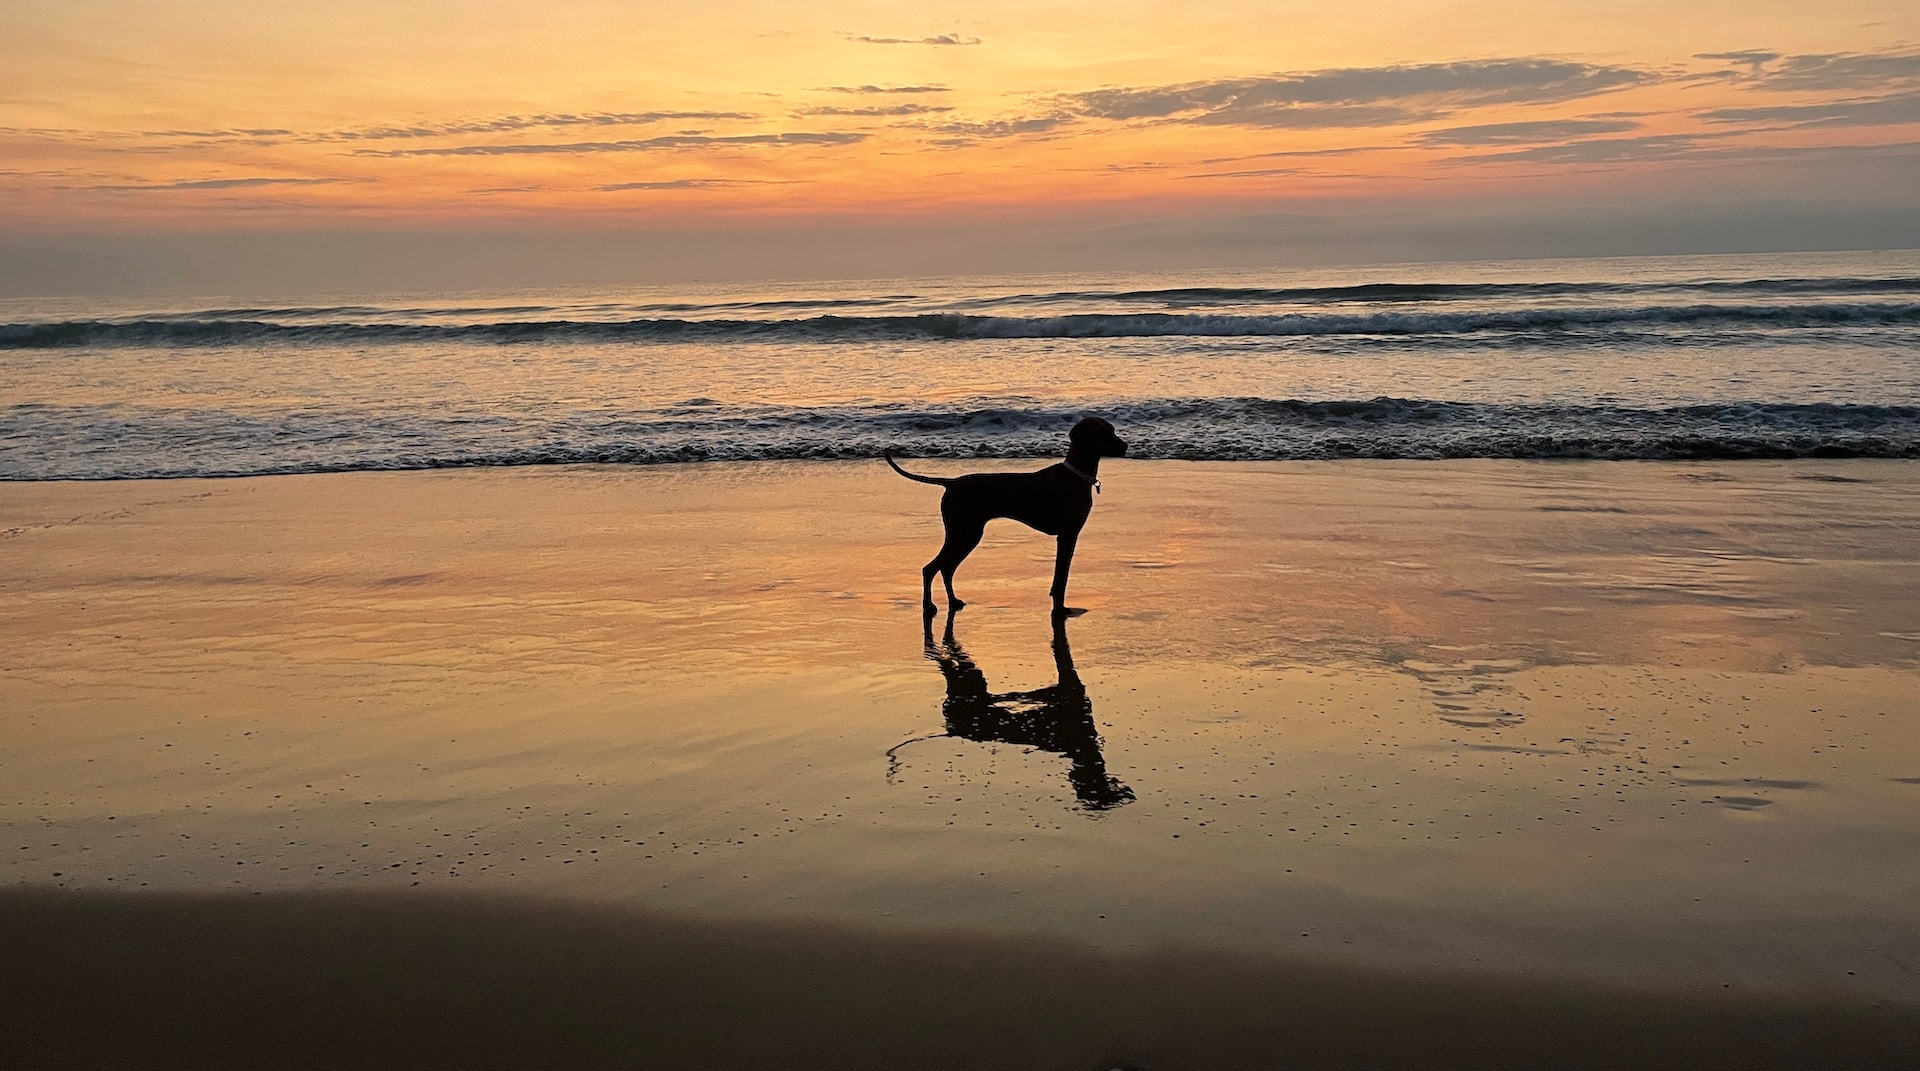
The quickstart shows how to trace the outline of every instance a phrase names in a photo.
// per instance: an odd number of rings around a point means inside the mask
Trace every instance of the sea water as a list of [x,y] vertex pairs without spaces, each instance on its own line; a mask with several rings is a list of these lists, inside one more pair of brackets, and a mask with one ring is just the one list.
[[1593,259],[1160,274],[1083,274],[422,294],[295,295],[264,299],[43,299],[0,301],[0,480],[117,479],[592,462],[639,463],[880,456],[1021,457],[1057,455],[1065,432],[1083,414],[1107,417],[1145,459],[1532,458],[1687,459],[1920,456],[1920,252]]

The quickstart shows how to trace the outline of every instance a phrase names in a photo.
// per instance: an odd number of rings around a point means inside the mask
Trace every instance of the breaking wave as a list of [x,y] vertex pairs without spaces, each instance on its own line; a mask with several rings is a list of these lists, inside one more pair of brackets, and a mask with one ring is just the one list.
[[797,459],[876,459],[883,455],[959,458],[1022,458],[1056,456],[1074,419],[1094,413],[1119,424],[1139,459],[1264,460],[1501,458],[1576,459],[1920,458],[1920,406],[1752,403],[1645,409],[1602,405],[1487,404],[1381,397],[1368,400],[1166,399],[1083,407],[993,401],[937,406],[736,407],[697,401],[620,417],[563,413],[449,415],[408,412],[297,411],[268,416],[204,409],[21,405],[0,412],[0,480],[167,478],[583,463],[638,464]]
[[[1449,336],[1471,334],[1521,334],[1535,338],[1592,329],[1649,330],[1725,327],[1782,330],[1813,328],[1920,325],[1920,301],[1703,304],[1452,309],[1408,308],[1296,312],[1073,312],[1056,315],[1012,315],[951,312],[857,315],[827,313],[797,318],[659,316],[612,319],[489,319],[482,322],[369,322],[298,314],[301,310],[216,310],[233,316],[205,314],[123,320],[81,320],[0,325],[0,350],[130,346],[198,347],[249,344],[364,344],[435,342],[498,343],[797,342],[1180,337]],[[1157,301],[1171,301],[1174,291],[1154,291]]]

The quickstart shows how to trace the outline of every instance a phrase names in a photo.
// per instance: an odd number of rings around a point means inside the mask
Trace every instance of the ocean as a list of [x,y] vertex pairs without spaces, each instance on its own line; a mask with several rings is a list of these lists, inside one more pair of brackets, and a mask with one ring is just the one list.
[[1920,251],[1528,261],[1162,274],[1084,274],[427,294],[300,295],[262,298],[0,300],[0,480],[134,479],[546,464],[876,458],[882,455],[1002,458],[1055,456],[1080,415],[1111,419],[1142,459],[1544,458],[1713,459],[1824,457],[1920,458]]

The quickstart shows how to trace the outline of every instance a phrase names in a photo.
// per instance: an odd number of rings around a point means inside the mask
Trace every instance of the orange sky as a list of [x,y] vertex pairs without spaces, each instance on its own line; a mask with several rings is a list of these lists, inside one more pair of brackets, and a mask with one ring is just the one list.
[[1920,6],[1909,0],[1550,3],[1514,0],[1307,5],[1266,0],[916,3],[636,0],[365,0],[263,4],[253,0],[10,0],[0,8],[0,294],[144,287],[522,285],[562,282],[1256,266],[1276,264],[1920,246]]
[[1549,179],[1571,190],[1693,171],[1907,154],[1920,136],[1920,6],[1906,0],[1842,3],[1704,2],[1561,5],[1499,2],[1350,4],[976,3],[963,9],[899,3],[567,2],[541,6],[493,2],[262,4],[232,0],[12,0],[0,16],[0,223],[16,227],[609,218],[645,223],[855,214],[911,217],[1063,205],[1193,206],[1392,196],[1426,188],[1499,190]]

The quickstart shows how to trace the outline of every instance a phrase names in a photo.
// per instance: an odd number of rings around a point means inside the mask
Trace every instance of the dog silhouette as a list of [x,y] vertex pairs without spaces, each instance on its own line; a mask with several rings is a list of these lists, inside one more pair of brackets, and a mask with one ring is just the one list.
[[1079,535],[1091,511],[1101,458],[1125,456],[1128,447],[1106,420],[1090,416],[1077,422],[1069,434],[1069,448],[1064,461],[1030,473],[979,473],[953,477],[933,477],[907,472],[887,454],[884,459],[896,472],[909,479],[946,488],[940,503],[945,539],[940,551],[923,569],[923,613],[930,620],[937,612],[930,585],[936,572],[942,577],[951,613],[966,604],[954,594],[953,577],[959,565],[979,543],[989,519],[1010,518],[1058,539],[1051,596],[1055,616],[1070,616],[1085,612],[1065,605],[1068,578]]

